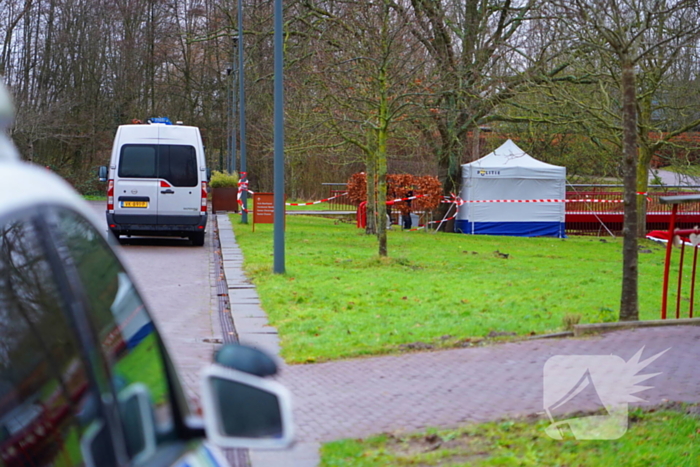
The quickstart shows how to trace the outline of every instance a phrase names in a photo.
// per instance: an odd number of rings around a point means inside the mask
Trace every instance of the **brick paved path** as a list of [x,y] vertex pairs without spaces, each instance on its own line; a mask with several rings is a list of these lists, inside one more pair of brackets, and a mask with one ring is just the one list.
[[639,394],[653,404],[665,399],[683,401],[700,401],[700,327],[675,327],[671,328],[650,328],[612,333],[596,338],[522,342],[487,347],[370,358],[311,365],[285,367],[281,379],[296,396],[296,420],[300,438],[323,441],[349,436],[359,437],[384,431],[401,430],[412,431],[431,426],[448,426],[463,422],[492,420],[499,417],[534,413],[542,410],[543,368],[548,358],[554,355],[618,355],[626,361],[644,345],[643,357],[647,357],[671,347],[669,351],[650,365],[643,373],[663,373],[647,381],[654,388]]
[[[212,245],[214,230],[211,226],[206,229],[205,248],[193,248],[183,239],[158,239],[142,238],[129,242],[128,246],[120,248],[120,254],[136,283],[159,329],[177,369],[190,402],[195,409],[199,406],[200,374],[202,368],[211,363],[213,353],[222,337],[216,301],[216,276],[219,272],[213,270]],[[90,203],[103,223],[103,229],[107,229],[104,213],[105,201]]]
[[[284,466],[314,467],[318,462],[318,448],[321,442],[350,437],[363,437],[384,432],[408,432],[430,427],[450,427],[461,423],[486,421],[506,417],[537,413],[543,411],[543,370],[548,358],[557,355],[616,355],[627,361],[644,346],[642,360],[671,347],[666,353],[643,370],[641,374],[661,373],[642,384],[654,387],[637,395],[652,404],[658,404],[664,400],[700,402],[700,325],[627,330],[581,339],[535,340],[481,347],[357,359],[308,365],[283,365],[278,379],[293,393],[297,445],[291,451],[275,452],[251,451],[250,455],[253,467]],[[251,340],[259,345],[271,352],[276,349],[276,336],[262,316],[254,289],[246,289],[243,296],[238,288],[230,291],[233,320],[241,323],[241,341]],[[570,406],[572,411],[599,408],[590,401],[576,399],[579,405]],[[222,236],[222,249],[235,249],[235,237],[227,233]],[[240,288],[241,274],[236,256],[227,275],[236,273]],[[218,228],[225,230],[221,221]]]
[[[293,464],[285,454],[265,454],[256,465],[315,465],[313,454],[320,442],[349,437],[361,437],[388,431],[408,432],[430,427],[450,427],[461,423],[493,420],[503,417],[532,414],[543,411],[543,368],[549,357],[556,355],[617,355],[627,361],[644,345],[642,360],[670,347],[669,351],[647,367],[641,374],[661,373],[643,384],[654,387],[637,395],[655,405],[665,400],[700,402],[700,326],[683,326],[622,331],[584,339],[540,340],[473,348],[359,359],[309,365],[284,366],[280,379],[294,394],[297,437],[300,443]],[[572,408],[577,411],[598,408],[585,402]]]

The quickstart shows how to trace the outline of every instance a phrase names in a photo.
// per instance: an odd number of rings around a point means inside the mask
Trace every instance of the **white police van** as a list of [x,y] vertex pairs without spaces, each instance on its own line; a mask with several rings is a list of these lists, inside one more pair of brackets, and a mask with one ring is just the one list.
[[228,463],[217,447],[284,448],[292,442],[291,412],[288,392],[276,382],[263,378],[277,372],[274,361],[258,350],[228,343],[220,348],[213,364],[203,370],[201,390],[203,418],[191,411],[174,366],[161,337],[137,289],[91,209],[64,180],[44,168],[21,162],[16,150],[3,130],[11,125],[13,109],[6,90],[0,82],[0,130],[0,335],[3,341],[0,356],[0,466],[171,467],[223,467]]
[[116,237],[138,235],[173,236],[188,237],[196,247],[204,244],[207,215],[207,186],[208,176],[203,145],[199,129],[192,126],[174,125],[166,118],[153,118],[146,124],[132,124],[119,126],[114,140],[109,167],[100,167],[100,179],[108,182],[107,193],[108,198],[106,215],[109,229]]

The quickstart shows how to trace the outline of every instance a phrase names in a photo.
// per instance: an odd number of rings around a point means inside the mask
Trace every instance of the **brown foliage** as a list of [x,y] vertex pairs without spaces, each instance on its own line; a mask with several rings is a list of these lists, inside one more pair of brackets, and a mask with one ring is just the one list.
[[351,202],[358,205],[362,202],[366,200],[366,176],[364,172],[359,172],[361,173],[356,173],[351,176],[347,183],[348,196]]
[[[442,185],[435,176],[415,176],[407,174],[388,174],[387,179],[387,200],[419,196],[415,200],[398,202],[393,205],[403,214],[413,211],[428,211],[437,208],[442,197]],[[366,201],[366,178],[365,173],[357,173],[352,175],[347,184],[349,199],[356,203]]]
[[442,197],[442,186],[437,177],[426,175],[427,176],[415,177],[415,182],[416,190],[413,191],[424,195],[423,197],[414,200],[413,209],[426,211],[436,209],[440,204]]

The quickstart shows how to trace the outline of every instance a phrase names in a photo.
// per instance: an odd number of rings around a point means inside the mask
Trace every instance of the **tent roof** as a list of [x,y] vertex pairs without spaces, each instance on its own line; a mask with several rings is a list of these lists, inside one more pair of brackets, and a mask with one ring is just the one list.
[[462,173],[463,177],[471,178],[476,176],[497,179],[520,179],[524,178],[541,179],[564,179],[566,175],[566,168],[542,162],[530,156],[509,139],[493,152],[471,163],[462,165]]
[[563,169],[563,167],[545,163],[534,158],[529,155],[515,144],[510,138],[504,144],[489,154],[473,162],[464,165],[479,168],[487,167],[491,168],[522,167],[546,169]]

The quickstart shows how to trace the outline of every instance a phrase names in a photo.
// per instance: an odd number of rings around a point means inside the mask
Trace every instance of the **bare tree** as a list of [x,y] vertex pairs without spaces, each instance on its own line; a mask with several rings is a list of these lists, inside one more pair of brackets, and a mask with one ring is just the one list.
[[406,25],[388,0],[367,3],[351,2],[340,2],[330,5],[313,5],[314,9],[325,17],[335,28],[333,37],[317,56],[316,90],[321,90],[316,101],[327,116],[326,126],[333,132],[340,144],[353,146],[362,154],[367,174],[367,204],[368,233],[377,234],[379,256],[388,256],[387,238],[386,183],[388,152],[393,129],[402,118],[411,102],[409,98],[414,92],[412,82],[418,67],[411,59],[413,50]]
[[[439,176],[446,194],[458,191],[460,179],[460,165],[472,150],[467,137],[468,132],[490,121],[489,117],[497,106],[510,98],[534,76],[543,73],[548,63],[547,45],[529,41],[529,32],[536,31],[537,21],[534,1],[514,2],[507,0],[475,0],[464,2],[445,0],[413,0],[402,9],[403,15],[413,26],[412,33],[421,43],[432,72],[425,85],[429,92],[422,101],[424,116],[418,123],[426,137],[436,131],[439,137],[434,140],[433,152],[437,155]],[[478,158],[478,154],[470,154],[470,159]],[[559,69],[554,69],[549,74],[556,74]]]
[[[639,119],[640,111],[638,97],[639,82],[637,76],[641,67],[664,51],[673,51],[669,47],[683,47],[696,40],[698,32],[698,2],[691,0],[576,0],[551,2],[549,6],[552,18],[558,18],[556,24],[571,37],[575,39],[575,46],[583,52],[599,54],[601,63],[606,63],[619,79],[619,114],[622,154],[622,171],[624,187],[623,268],[620,313],[620,320],[638,320],[638,255],[639,207],[637,191],[639,159],[639,125],[647,123]],[[647,90],[650,99],[654,95],[653,88]],[[647,178],[647,169],[640,172]]]

